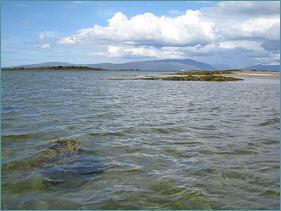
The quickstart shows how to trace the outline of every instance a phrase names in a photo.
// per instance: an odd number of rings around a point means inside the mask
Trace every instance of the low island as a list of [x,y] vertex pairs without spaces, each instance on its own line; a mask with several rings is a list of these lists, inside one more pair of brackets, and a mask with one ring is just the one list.
[[[1,70],[16,70],[14,71],[21,70],[83,70],[100,71],[111,71],[107,69],[93,67],[83,66],[43,66],[41,67],[21,67],[5,68],[1,68]],[[140,69],[116,69],[118,70],[113,70],[116,71],[140,71]]]
[[196,71],[186,72],[172,73],[168,75],[172,75],[174,76],[162,77],[156,77],[142,78],[138,78],[134,80],[157,80],[176,81],[216,81],[220,82],[225,81],[236,81],[243,80],[243,79],[231,77],[222,76],[221,74],[234,74],[230,71],[228,70],[225,70],[221,71]]
[[[280,72],[271,72],[266,70],[258,69],[235,69],[231,70],[209,71],[199,70],[195,70],[187,72],[170,73],[171,76],[165,77],[156,77],[138,78],[134,80],[156,80],[177,81],[216,81],[220,82],[227,81],[236,81],[245,80],[242,78],[254,78],[275,79],[280,79]],[[238,77],[240,78],[235,78]]]
[[101,71],[105,71],[106,69],[92,67],[84,66],[44,66],[42,67],[22,67],[6,68],[2,68],[2,70],[88,70]]
[[[254,78],[280,79],[280,72],[271,72],[266,70],[258,69],[234,69],[230,70],[205,71],[203,70],[184,71],[176,73],[167,74],[171,76],[163,77],[152,77],[136,78],[132,80],[156,80],[177,81],[216,81],[220,82],[225,81],[239,81],[244,79],[242,78],[247,78],[256,77]],[[41,67],[21,67],[5,68],[1,68],[1,70],[8,70],[17,71],[22,70],[26,71],[31,70],[71,70],[105,71],[140,71],[140,69],[121,69],[111,70],[100,68],[84,66],[45,66]],[[125,80],[123,79],[111,79],[114,80]],[[231,76],[236,76],[240,78],[238,78]],[[133,79],[128,79],[131,80]]]

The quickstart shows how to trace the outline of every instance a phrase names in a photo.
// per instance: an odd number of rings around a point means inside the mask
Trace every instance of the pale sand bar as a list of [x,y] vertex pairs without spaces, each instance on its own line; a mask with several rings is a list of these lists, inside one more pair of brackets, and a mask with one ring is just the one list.
[[249,78],[258,78],[275,79],[280,79],[280,72],[272,72],[260,70],[233,70],[235,71],[230,71],[235,74],[223,74],[222,76],[236,77],[240,77],[240,75],[242,79],[242,77]]

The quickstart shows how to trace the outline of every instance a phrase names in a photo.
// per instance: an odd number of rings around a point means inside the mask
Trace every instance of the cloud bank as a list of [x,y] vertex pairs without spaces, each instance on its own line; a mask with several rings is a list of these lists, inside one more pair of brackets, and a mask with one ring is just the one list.
[[268,63],[280,63],[279,59],[280,53],[280,2],[242,2],[220,2],[214,7],[203,8],[199,11],[186,10],[184,15],[180,15],[174,18],[164,16],[158,17],[151,13],[140,14],[128,19],[125,14],[118,12],[108,21],[108,26],[103,27],[97,24],[90,28],[79,29],[76,34],[69,36],[61,37],[57,42],[58,45],[72,46],[91,49],[91,55],[124,58],[155,58],[159,59],[176,58],[193,58],[198,59],[200,56],[207,61],[215,57],[231,60],[231,56],[235,58],[235,54],[241,54],[236,59],[244,55],[250,58],[253,62],[262,60]]
[[186,14],[175,18],[165,17],[166,16],[158,17],[151,13],[147,13],[133,17],[129,20],[125,15],[118,11],[112,18],[108,20],[108,27],[103,27],[96,25],[92,28],[87,28],[79,30],[77,35],[73,35],[68,37],[64,37],[58,41],[58,44],[83,44],[89,42],[107,41],[108,42],[120,42],[126,44],[160,46],[172,45],[173,46],[193,46],[199,44],[210,44],[215,37],[214,23],[210,22],[202,21],[201,14],[199,11],[186,10]]

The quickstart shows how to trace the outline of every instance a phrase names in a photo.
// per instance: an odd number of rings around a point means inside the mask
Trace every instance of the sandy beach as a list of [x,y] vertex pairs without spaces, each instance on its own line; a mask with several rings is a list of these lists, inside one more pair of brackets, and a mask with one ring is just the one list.
[[235,70],[230,72],[235,73],[233,74],[223,74],[223,76],[227,76],[248,78],[254,77],[257,78],[276,79],[280,79],[280,72],[272,72],[261,70]]

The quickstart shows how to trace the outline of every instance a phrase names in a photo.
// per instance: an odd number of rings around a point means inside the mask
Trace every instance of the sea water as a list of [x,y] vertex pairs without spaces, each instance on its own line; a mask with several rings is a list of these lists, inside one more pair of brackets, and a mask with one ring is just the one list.
[[[162,76],[160,72],[78,71],[1,71],[1,203],[2,209],[84,209],[88,210],[99,209],[139,209],[146,210],[161,209],[183,210],[210,209],[220,210],[225,209],[239,210],[256,209],[280,209],[280,80],[247,78],[243,81],[229,82],[157,81],[129,80],[140,77],[153,76]],[[66,138],[79,139],[81,152],[70,162],[57,163],[50,160],[44,160],[43,165],[36,167],[36,163],[48,141]],[[128,80],[109,80],[118,78]]]

